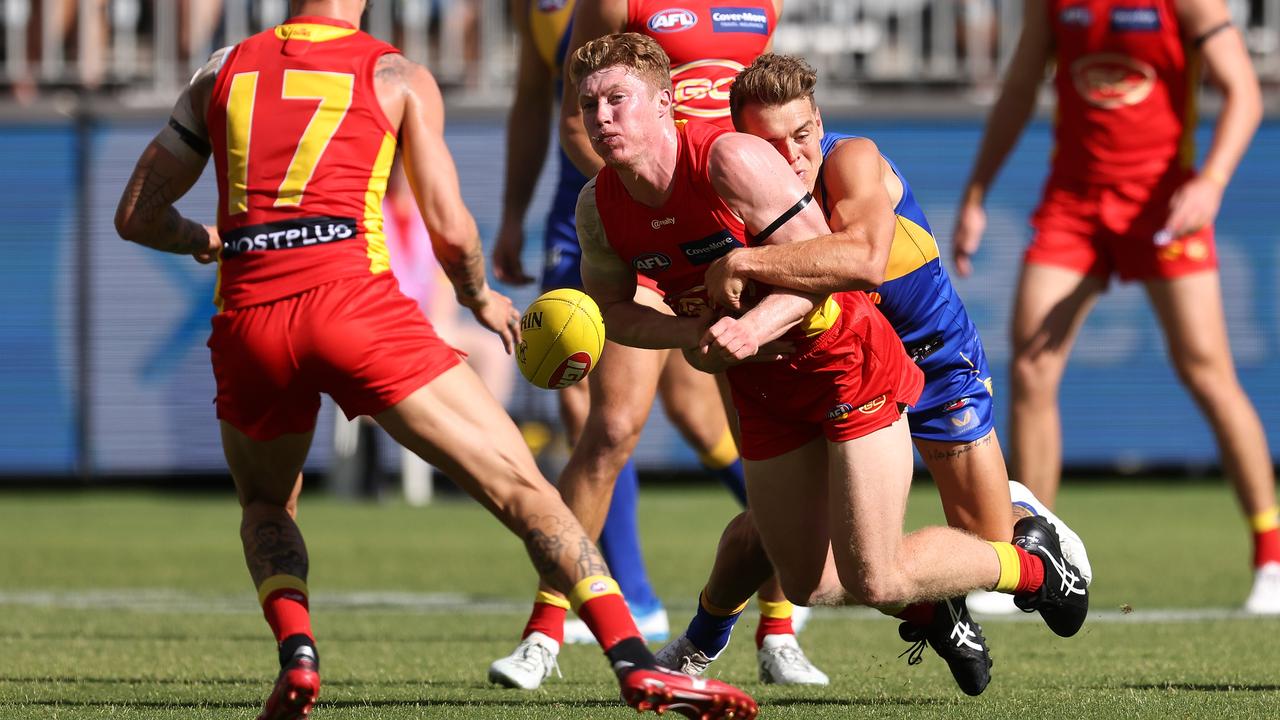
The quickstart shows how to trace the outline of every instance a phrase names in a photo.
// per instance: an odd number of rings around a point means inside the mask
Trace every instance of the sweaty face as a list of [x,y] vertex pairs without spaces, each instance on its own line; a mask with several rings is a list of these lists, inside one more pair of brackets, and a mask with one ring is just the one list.
[[793,171],[809,191],[813,191],[822,161],[821,140],[823,133],[821,118],[814,104],[807,98],[801,98],[782,105],[769,106],[753,103],[744,105],[736,122],[736,129],[765,139],[786,159]]
[[583,79],[579,86],[579,104],[583,112],[583,121],[593,149],[608,165],[631,165],[648,150],[649,139],[658,133],[663,108],[671,103],[668,94],[657,91],[647,83],[619,66],[612,66],[595,72]]

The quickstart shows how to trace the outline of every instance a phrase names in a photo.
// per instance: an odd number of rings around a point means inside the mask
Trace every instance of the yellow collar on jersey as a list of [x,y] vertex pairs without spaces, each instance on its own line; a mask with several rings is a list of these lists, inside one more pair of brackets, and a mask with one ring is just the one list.
[[276,26],[275,31],[276,37],[281,40],[298,40],[312,42],[324,42],[344,38],[354,34],[358,31],[353,28],[311,23],[293,23]]

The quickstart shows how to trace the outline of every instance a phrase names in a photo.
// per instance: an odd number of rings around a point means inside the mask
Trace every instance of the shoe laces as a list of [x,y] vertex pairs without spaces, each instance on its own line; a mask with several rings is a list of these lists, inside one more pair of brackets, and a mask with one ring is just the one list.
[[518,650],[516,661],[527,666],[532,672],[540,666],[545,669],[542,677],[549,677],[553,669],[558,678],[563,678],[556,656],[547,648],[537,643],[522,643]]
[[911,643],[908,648],[898,655],[899,658],[906,656],[908,665],[913,666],[919,664],[923,661],[923,656],[927,643],[927,639],[921,639]]
[[807,659],[800,648],[787,645],[782,645],[772,649],[771,654],[777,658],[778,664],[788,666],[797,666],[807,672],[813,670],[812,664]]

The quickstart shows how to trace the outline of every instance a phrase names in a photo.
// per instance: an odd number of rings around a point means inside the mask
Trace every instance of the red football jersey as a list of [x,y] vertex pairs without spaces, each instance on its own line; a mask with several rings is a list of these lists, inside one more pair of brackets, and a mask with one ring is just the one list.
[[1050,0],[1049,9],[1057,60],[1056,81],[1058,100],[1053,177],[1103,183],[1150,179],[1161,175],[1173,166],[1190,167],[1194,162],[1193,132],[1196,118],[1193,97],[1199,79],[1198,55],[1186,47],[1176,13],[1174,0]]
[[244,40],[230,52],[217,77],[207,119],[219,185],[218,226],[223,243],[217,303],[225,309],[272,301],[336,279],[385,272],[391,268],[383,234],[382,201],[396,146],[396,132],[378,104],[373,78],[375,63],[382,55],[399,51],[337,19],[301,16]]
[[[708,123],[682,123],[677,123],[679,147],[673,189],[667,202],[659,207],[649,207],[632,199],[614,169],[605,166],[595,178],[595,199],[607,241],[618,256],[656,284],[666,303],[679,315],[697,317],[709,306],[703,277],[709,265],[723,255],[750,242],[742,221],[717,193],[710,180],[708,164],[712,142],[728,132]],[[834,324],[845,304],[831,299],[787,335],[788,339],[804,340],[821,334]],[[876,313],[865,293],[849,293],[858,297],[868,311]]]
[[772,0],[730,0],[719,2],[704,0],[629,0],[626,31],[645,34],[655,39],[670,57],[676,118],[710,121],[726,129],[733,130],[729,107],[729,89],[738,74],[766,50],[777,23]]

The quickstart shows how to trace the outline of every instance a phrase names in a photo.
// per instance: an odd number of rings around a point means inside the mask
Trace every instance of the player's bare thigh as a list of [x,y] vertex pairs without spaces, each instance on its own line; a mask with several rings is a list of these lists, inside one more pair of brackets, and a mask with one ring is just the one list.
[[1028,263],[1023,265],[1016,293],[1012,326],[1013,349],[1016,356],[1049,363],[1058,366],[1065,365],[1066,358],[1085,318],[1106,286],[1106,278],[1083,274],[1074,269],[1039,263]]
[[893,424],[852,440],[829,444],[828,512],[832,548],[841,582],[859,601],[874,602],[883,595],[894,593],[877,586],[883,579],[893,577],[902,543],[904,518],[913,469],[913,457],[907,419],[904,413]]
[[704,453],[714,448],[724,435],[726,427],[719,390],[714,376],[694,369],[680,352],[671,352],[667,357],[660,380],[659,389],[666,415],[685,439],[698,451]]
[[788,599],[806,605],[822,590],[830,537],[828,533],[827,446],[825,439],[817,438],[797,449],[768,460],[744,461],[749,506],[754,509],[753,516],[762,541]]
[[555,491],[542,477],[528,448],[514,423],[469,366],[460,362],[374,418],[399,443],[444,471],[470,493],[506,519],[503,504],[519,490]]
[[937,487],[948,524],[971,532],[989,541],[1009,541],[1014,521],[1008,484],[1008,473],[996,432],[992,430],[986,436],[970,442],[947,442],[914,438],[914,442]]

